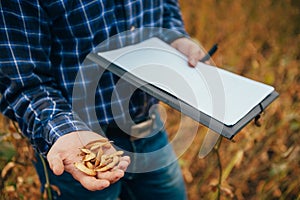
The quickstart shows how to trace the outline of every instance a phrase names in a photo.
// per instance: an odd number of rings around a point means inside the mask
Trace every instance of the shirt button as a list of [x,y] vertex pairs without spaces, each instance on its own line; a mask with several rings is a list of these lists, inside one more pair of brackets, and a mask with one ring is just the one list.
[[136,27],[135,26],[131,26],[130,31],[134,31]]

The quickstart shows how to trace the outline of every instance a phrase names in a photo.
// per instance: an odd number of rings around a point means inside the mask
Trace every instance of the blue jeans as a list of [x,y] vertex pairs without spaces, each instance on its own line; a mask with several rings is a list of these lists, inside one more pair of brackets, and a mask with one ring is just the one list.
[[[50,178],[50,184],[58,186],[62,194],[59,197],[54,191],[53,195],[53,199],[87,199],[115,200],[119,198],[122,200],[150,200],[154,199],[167,200],[183,200],[187,198],[186,195],[185,186],[177,160],[173,150],[168,144],[168,140],[166,132],[162,129],[150,137],[132,141],[125,137],[120,137],[115,134],[112,136],[107,135],[111,141],[112,139],[117,147],[128,152],[131,159],[131,163],[124,177],[114,184],[103,190],[94,192],[89,191],[82,187],[80,183],[73,179],[73,178],[70,174],[66,173],[60,176],[54,175],[48,165],[48,171]],[[39,175],[42,186],[45,184],[45,177],[41,162],[37,161],[35,166]],[[158,152],[153,154],[148,152]]]

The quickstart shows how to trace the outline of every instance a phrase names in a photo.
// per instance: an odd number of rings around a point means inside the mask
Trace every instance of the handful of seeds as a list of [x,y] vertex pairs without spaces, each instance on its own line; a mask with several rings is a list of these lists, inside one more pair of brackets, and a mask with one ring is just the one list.
[[113,153],[109,154],[104,154],[104,150],[112,147],[111,143],[112,142],[107,140],[109,139],[103,138],[99,140],[96,140],[87,144],[87,145],[80,149],[81,151],[80,156],[82,157],[81,162],[76,162],[74,163],[75,167],[84,173],[91,176],[96,176],[97,172],[104,172],[110,170],[116,166],[119,163],[120,159],[124,152],[122,151],[117,151]]

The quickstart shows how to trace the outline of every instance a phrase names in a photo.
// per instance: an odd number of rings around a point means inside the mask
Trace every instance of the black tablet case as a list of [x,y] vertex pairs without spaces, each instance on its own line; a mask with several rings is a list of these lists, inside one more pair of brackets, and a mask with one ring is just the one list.
[[[244,127],[252,120],[254,119],[262,113],[268,105],[269,105],[277,98],[279,94],[275,90],[271,93],[263,100],[257,105],[246,115],[236,123],[233,125],[227,125],[211,117],[190,105],[179,98],[165,91],[150,83],[146,82],[140,78],[128,72],[121,67],[113,63],[98,55],[97,52],[91,52],[86,58],[87,61],[96,63],[97,65],[102,66],[114,74],[118,76],[123,78],[125,77],[127,82],[134,85],[138,88],[153,96],[159,100],[188,116],[212,130],[220,134],[226,138],[231,139]],[[122,76],[125,74],[126,72],[126,76]]]

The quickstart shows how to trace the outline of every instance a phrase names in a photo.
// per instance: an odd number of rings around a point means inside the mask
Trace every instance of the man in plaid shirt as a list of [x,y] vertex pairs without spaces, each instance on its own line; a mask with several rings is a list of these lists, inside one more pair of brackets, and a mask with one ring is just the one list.
[[[125,119],[125,113],[112,114],[112,108],[127,110],[134,121],[137,117],[147,118],[149,108],[158,101],[138,89],[133,94],[123,95],[116,101],[111,101],[111,96],[118,78],[109,72],[103,72],[94,95],[96,104],[91,107],[85,107],[79,112],[73,110],[75,80],[84,59],[97,45],[113,36],[130,30],[133,32],[138,29],[149,28],[164,28],[170,30],[170,37],[166,36],[167,41],[174,47],[186,55],[190,66],[195,66],[198,60],[202,58],[203,54],[200,48],[188,38],[184,28],[177,0],[55,0],[51,1],[25,0],[0,1],[0,50],[0,84],[1,98],[0,107],[3,114],[18,122],[23,134],[28,138],[36,151],[46,157],[49,165],[50,183],[59,186],[62,195],[56,198],[89,199],[151,199],[155,198],[164,199],[185,199],[186,195],[184,185],[178,164],[174,162],[154,171],[139,173],[125,173],[131,160],[128,156],[123,156],[120,162],[115,170],[102,173],[98,173],[97,177],[88,176],[79,171],[74,167],[73,163],[78,160],[78,148],[91,141],[104,137],[109,137],[118,146],[129,152],[144,153],[155,151],[160,148],[167,145],[167,137],[165,131],[161,130],[154,136],[133,141],[124,133],[111,125],[116,120]],[[168,159],[176,157],[170,147],[158,160],[168,163]],[[103,136],[96,131],[95,124],[105,127]],[[36,164],[42,183],[44,183],[44,176],[39,163]],[[91,109],[95,110],[97,116],[93,119],[87,117]],[[152,163],[155,159],[150,160],[146,157],[142,162]],[[132,165],[137,166],[138,161],[132,158]],[[88,84],[88,80],[83,78],[81,84]],[[129,102],[127,108],[123,102]],[[133,87],[128,84],[126,88]]]

